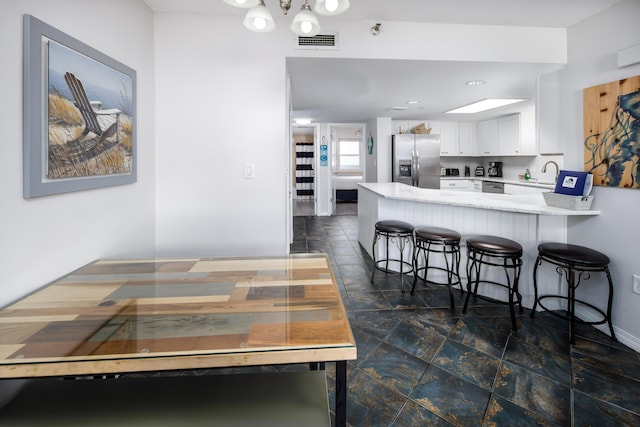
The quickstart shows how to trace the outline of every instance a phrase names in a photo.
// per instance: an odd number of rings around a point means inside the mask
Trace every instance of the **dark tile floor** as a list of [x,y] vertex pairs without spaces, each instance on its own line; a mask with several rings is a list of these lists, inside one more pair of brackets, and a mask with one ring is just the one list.
[[[623,345],[612,342],[608,336],[589,326],[580,327],[575,346],[569,346],[567,322],[543,312],[531,320],[526,309],[518,318],[519,332],[511,332],[508,307],[496,304],[473,301],[466,315],[461,314],[463,299],[456,290],[456,310],[450,311],[448,290],[444,287],[419,285],[413,298],[409,293],[401,294],[397,275],[376,274],[374,284],[370,283],[372,260],[357,241],[357,217],[353,215],[338,215],[330,217],[295,217],[292,253],[325,252],[330,257],[358,346],[358,359],[348,365],[348,424],[354,426],[522,426],[531,425],[554,426],[640,426],[640,356]],[[328,365],[330,384],[333,373]]]

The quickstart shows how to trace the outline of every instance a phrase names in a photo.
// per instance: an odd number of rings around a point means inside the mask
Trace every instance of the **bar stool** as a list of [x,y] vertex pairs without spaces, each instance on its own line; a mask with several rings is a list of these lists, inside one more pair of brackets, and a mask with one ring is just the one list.
[[[371,279],[371,283],[373,283],[375,271],[378,270],[388,273],[397,273],[389,269],[389,261],[394,262],[399,264],[401,283],[401,292],[404,293],[404,274],[413,272],[413,256],[409,256],[407,261],[404,258],[404,251],[408,244],[412,244],[414,227],[410,224],[406,222],[394,220],[382,220],[375,223],[375,233],[372,246],[373,264],[373,269]],[[376,244],[380,238],[384,238],[386,243],[385,246],[385,257],[378,260],[376,258]],[[400,254],[400,258],[390,258],[389,247],[390,242],[394,243],[398,249]],[[406,266],[408,271],[403,271]],[[379,265],[385,263],[384,267]]]
[[[610,260],[605,254],[586,247],[564,243],[551,242],[539,244],[538,249],[539,253],[533,271],[533,278],[535,301],[530,316],[534,318],[537,305],[555,316],[570,320],[570,343],[575,345],[575,324],[576,320],[584,324],[595,325],[608,323],[612,340],[617,342],[612,325],[611,314],[613,295],[613,287],[611,275],[608,267]],[[590,278],[592,272],[602,272],[606,275],[609,289],[606,313],[601,309],[591,304],[576,298],[575,293],[582,281]],[[568,285],[567,296],[561,295],[546,295],[538,296],[537,279],[537,270],[542,261],[555,265],[558,274],[564,275]],[[603,319],[598,321],[584,321],[575,317],[575,303],[587,306],[602,315]],[[567,300],[569,316],[566,316],[548,309],[541,303],[544,298],[557,298]]]
[[[461,236],[458,232],[450,229],[439,227],[422,227],[415,230],[414,270],[415,272],[411,295],[415,295],[415,290],[418,278],[428,283],[439,285],[447,285],[449,289],[450,301],[451,310],[455,308],[452,286],[459,285],[462,293],[462,287],[459,273],[460,253],[460,247],[459,247]],[[428,270],[438,270],[447,273],[447,283],[427,280]],[[442,253],[445,267],[430,265],[429,260],[431,253]],[[419,263],[421,254],[424,258],[425,262],[424,267],[419,267]],[[421,271],[425,273],[421,278],[420,274]]]
[[[517,326],[514,308],[515,304],[514,295],[522,313],[522,297],[518,290],[519,279],[522,263],[523,248],[520,244],[512,240],[496,236],[480,235],[470,237],[466,240],[467,248],[467,275],[468,283],[467,287],[468,291],[462,313],[466,313],[469,300],[472,293],[476,297],[491,301],[501,303],[505,302],[491,298],[477,295],[479,283],[495,285],[507,289],[508,293],[508,305],[509,305],[513,331],[517,331]],[[486,279],[480,281],[481,265],[500,267],[504,270],[506,277],[506,284]],[[472,292],[471,286],[472,282],[476,283]]]

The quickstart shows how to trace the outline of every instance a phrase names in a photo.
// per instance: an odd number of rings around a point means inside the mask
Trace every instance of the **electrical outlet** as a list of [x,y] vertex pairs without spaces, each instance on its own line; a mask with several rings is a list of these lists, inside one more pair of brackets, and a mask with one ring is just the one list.
[[633,277],[633,292],[637,294],[640,294],[640,275],[634,274]]

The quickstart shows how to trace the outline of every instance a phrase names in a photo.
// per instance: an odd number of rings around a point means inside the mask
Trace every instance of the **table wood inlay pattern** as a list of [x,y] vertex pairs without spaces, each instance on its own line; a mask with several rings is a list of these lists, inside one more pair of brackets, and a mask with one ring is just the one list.
[[355,342],[328,259],[323,253],[278,257],[115,260],[100,260],[87,265],[0,310],[0,378],[72,375],[269,364],[274,363],[298,363],[352,360],[356,358]]

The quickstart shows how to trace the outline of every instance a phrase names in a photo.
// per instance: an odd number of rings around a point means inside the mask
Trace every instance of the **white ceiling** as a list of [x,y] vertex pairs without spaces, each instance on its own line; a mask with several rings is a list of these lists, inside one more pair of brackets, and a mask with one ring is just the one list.
[[[552,65],[432,61],[413,61],[317,58],[288,58],[287,63],[292,81],[293,117],[309,117],[318,122],[357,122],[381,116],[397,119],[444,119],[443,111],[474,101],[490,97],[533,98],[535,91],[534,76],[553,70]],[[344,14],[326,19],[365,20],[380,22],[391,21],[554,27],[566,28],[610,7],[622,0],[366,0],[351,0],[351,7]],[[219,0],[144,0],[153,11],[241,16],[247,11],[232,7]],[[274,16],[281,13],[276,0],[264,0]],[[468,87],[463,83],[473,79],[487,80],[486,86]],[[477,120],[497,112],[474,116],[464,115],[460,120]],[[292,9],[297,11],[303,0],[293,0]],[[509,107],[498,110],[501,115],[510,111]],[[391,110],[399,106],[410,108],[403,111]],[[410,100],[419,100],[420,104],[408,105]]]

